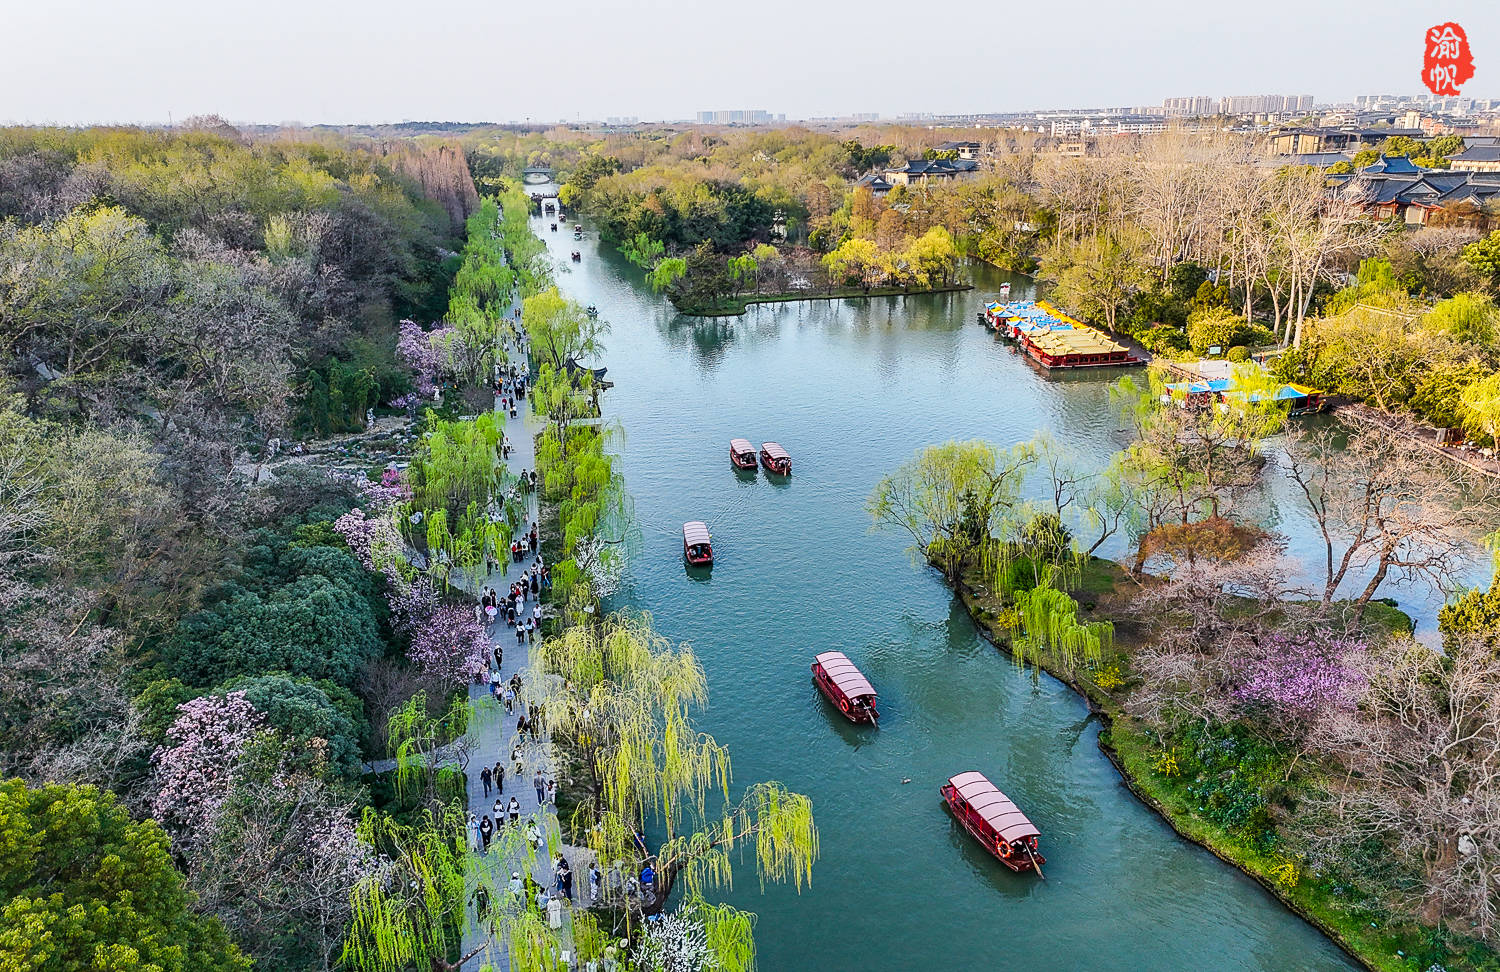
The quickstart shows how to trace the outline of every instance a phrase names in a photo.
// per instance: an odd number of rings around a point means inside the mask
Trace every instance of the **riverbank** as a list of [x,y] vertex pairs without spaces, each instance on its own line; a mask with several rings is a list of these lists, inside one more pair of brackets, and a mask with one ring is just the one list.
[[[1175,758],[1164,764],[1164,755],[1173,751],[1154,740],[1148,728],[1127,713],[1123,705],[1132,683],[1122,673],[1132,652],[1141,646],[1140,633],[1128,622],[1118,622],[1114,651],[1089,674],[1065,669],[1043,658],[1041,670],[1082,697],[1101,724],[1099,747],[1134,795],[1167,822],[1176,833],[1241,871],[1326,936],[1366,969],[1389,972],[1428,968],[1428,964],[1413,961],[1428,944],[1422,927],[1400,922],[1398,916],[1370,911],[1338,897],[1336,881],[1303,874],[1295,858],[1254,848],[1244,837],[1193,812],[1201,798],[1189,792],[1191,782],[1175,772]],[[1009,629],[1003,622],[1007,610],[972,571],[954,591],[977,628],[995,647],[1010,655]],[[1076,598],[1081,616],[1093,620],[1110,620],[1110,607],[1128,578],[1122,566],[1094,557],[1086,571]],[[1374,627],[1402,626],[1405,616],[1392,607],[1375,603]],[[1468,968],[1493,968],[1494,954],[1474,941],[1469,955],[1481,957]]]
[[914,289],[896,287],[874,288],[839,288],[826,292],[799,291],[777,294],[761,294],[738,295],[713,305],[691,304],[674,306],[682,315],[696,317],[722,317],[743,315],[750,305],[765,304],[901,296],[916,296],[973,290],[973,285],[965,283],[932,288]]

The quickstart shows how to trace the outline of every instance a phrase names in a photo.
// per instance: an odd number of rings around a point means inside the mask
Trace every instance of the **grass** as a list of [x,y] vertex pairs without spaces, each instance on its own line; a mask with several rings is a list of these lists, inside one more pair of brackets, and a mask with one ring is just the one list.
[[954,284],[922,289],[910,289],[894,287],[864,289],[860,287],[837,288],[829,291],[799,291],[776,294],[755,294],[737,295],[711,303],[673,303],[678,311],[687,316],[710,317],[735,316],[744,314],[749,306],[755,304],[790,302],[810,300],[850,299],[895,296],[904,296],[972,290],[971,284]]

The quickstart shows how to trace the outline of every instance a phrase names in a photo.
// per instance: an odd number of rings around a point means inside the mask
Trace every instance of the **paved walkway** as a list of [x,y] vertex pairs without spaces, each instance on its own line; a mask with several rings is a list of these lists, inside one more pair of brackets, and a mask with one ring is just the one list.
[[[507,805],[513,796],[521,807],[519,827],[524,832],[534,820],[546,836],[547,844],[532,855],[521,840],[519,849],[507,855],[504,842],[498,841],[479,859],[489,875],[488,884],[501,901],[507,897],[513,873],[527,874],[526,857],[533,857],[529,872],[535,881],[555,896],[555,860],[562,841],[554,807],[538,801],[532,779],[539,772],[544,781],[553,778],[548,739],[522,741],[515,728],[522,709],[518,699],[513,715],[492,698],[488,685],[471,685],[470,698],[475,713],[469,733],[475,742],[468,769],[468,808],[479,819],[493,815],[497,798]],[[518,473],[535,469],[535,435],[543,422],[532,417],[529,398],[518,403],[517,418],[506,418],[505,428],[513,449],[506,466]],[[463,937],[465,953],[485,941],[484,948],[461,967],[466,972],[476,972],[487,967],[500,972],[509,972],[509,942],[473,922]],[[517,645],[514,630],[500,620],[490,626],[490,645],[501,645],[503,662],[500,669],[503,684],[517,673],[528,679],[529,645]],[[521,563],[505,562],[484,583],[502,595],[537,559],[528,554]],[[587,864],[563,849],[572,871],[574,901],[587,893]],[[504,769],[503,790],[486,795],[479,772],[486,766],[493,768],[498,762]],[[523,530],[539,520],[536,492],[527,497],[527,515]],[[569,913],[565,906],[561,936],[566,948],[571,944]],[[512,754],[520,747],[523,775],[517,778]],[[471,922],[475,913],[471,904]]]

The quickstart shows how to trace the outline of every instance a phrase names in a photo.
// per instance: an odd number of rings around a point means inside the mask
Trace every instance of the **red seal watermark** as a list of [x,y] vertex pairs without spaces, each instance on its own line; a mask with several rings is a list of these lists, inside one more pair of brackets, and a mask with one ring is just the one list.
[[1473,77],[1474,69],[1473,60],[1466,34],[1460,24],[1449,22],[1431,28],[1426,32],[1422,80],[1434,95],[1458,96],[1462,85]]

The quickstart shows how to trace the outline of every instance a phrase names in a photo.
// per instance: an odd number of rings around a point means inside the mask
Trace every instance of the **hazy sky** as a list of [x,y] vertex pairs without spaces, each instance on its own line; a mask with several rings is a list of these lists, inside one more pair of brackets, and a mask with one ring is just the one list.
[[1022,5],[993,0],[767,0],[728,2],[570,0],[524,4],[511,0],[253,0],[0,0],[0,121],[76,123],[103,121],[159,122],[213,112],[235,121],[323,123],[417,120],[548,120],[635,115],[643,119],[684,118],[706,108],[762,108],[796,117],[856,112],[997,111],[1052,107],[1157,104],[1166,96],[1310,92],[1321,102],[1351,99],[1359,93],[1419,93],[1424,30],[1451,19],[1467,29],[1477,67],[1463,94],[1500,98],[1500,0],[1463,0],[1439,5],[1409,0],[1262,0],[1210,3],[1179,0],[1046,0]]

